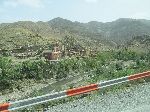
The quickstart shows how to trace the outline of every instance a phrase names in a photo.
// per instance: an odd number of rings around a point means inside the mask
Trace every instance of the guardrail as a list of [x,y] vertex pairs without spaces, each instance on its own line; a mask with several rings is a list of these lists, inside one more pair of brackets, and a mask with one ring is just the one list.
[[40,96],[35,97],[22,100],[18,101],[5,103],[0,105],[0,112],[7,112],[23,108],[30,106],[31,106],[44,103],[50,101],[63,98],[72,96],[85,93],[96,90],[110,86],[118,84],[129,81],[135,80],[146,77],[150,76],[150,71],[145,72],[141,73],[128,76],[115,79],[106,81],[104,82],[93,84],[89,84],[91,85],[84,86],[77,88],[75,88],[59,92],[54,93],[52,94],[48,94]]

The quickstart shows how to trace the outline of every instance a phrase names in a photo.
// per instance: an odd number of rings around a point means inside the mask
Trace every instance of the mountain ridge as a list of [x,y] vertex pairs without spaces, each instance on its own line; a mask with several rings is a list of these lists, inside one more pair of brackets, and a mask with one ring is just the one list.
[[[81,43],[87,43],[85,42],[96,40],[104,44],[108,43],[112,41],[114,43],[121,44],[127,41],[132,39],[134,36],[145,35],[150,35],[150,20],[138,19],[125,18],[121,18],[111,22],[104,22],[106,23],[95,21],[91,21],[86,23],[82,23],[78,22],[77,21],[73,22],[69,20],[58,17],[46,22],[40,21],[36,22],[28,21],[20,21],[12,23],[4,23],[0,24],[0,47],[6,46],[10,44],[11,44],[11,47],[20,44],[24,45],[29,44],[35,44],[35,40],[36,40],[38,44],[48,44],[48,42],[56,40],[61,40],[64,36],[69,35],[70,35],[76,38],[80,41],[85,41]],[[14,42],[18,40],[18,43]],[[41,36],[39,40],[39,37],[36,36]]]

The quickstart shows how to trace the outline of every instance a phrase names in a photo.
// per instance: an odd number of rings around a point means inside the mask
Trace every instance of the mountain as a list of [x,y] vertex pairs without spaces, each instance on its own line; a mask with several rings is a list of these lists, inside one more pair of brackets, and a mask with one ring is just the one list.
[[0,48],[10,49],[16,46],[21,46],[34,44],[32,45],[45,45],[50,43],[56,40],[61,40],[64,36],[69,35],[70,35],[76,38],[81,43],[87,45],[84,43],[89,43],[94,45],[93,43],[95,40],[100,43],[100,46],[104,46],[108,45],[109,46],[113,46],[117,44],[121,44],[127,41],[132,39],[133,37],[141,35],[150,35],[150,20],[122,18],[115,21],[103,23],[102,22],[92,21],[87,23],[73,22],[69,20],[58,17],[51,20],[47,22],[38,21],[38,22],[25,21],[21,21],[13,23],[4,23],[0,24]]
[[150,24],[146,24],[143,22],[140,21],[142,20],[130,19],[119,19],[115,21],[110,23],[106,23],[107,25],[105,26],[107,26],[105,30],[103,31],[108,32],[108,36],[106,36],[110,39],[115,39],[117,42],[117,40],[124,41],[131,39],[133,36],[144,35],[142,34],[149,35],[150,33]]
[[150,35],[139,35],[141,36],[136,36],[126,43],[127,48],[133,51],[140,52],[140,53],[147,52],[147,53],[150,52]]
[[98,39],[102,39],[111,40],[115,42],[123,42],[132,39],[132,37],[140,35],[150,35],[150,20],[137,19],[121,18],[115,21],[105,23],[94,21],[93,21],[86,23],[72,22],[68,20],[59,18],[52,19],[54,20],[49,21],[51,27],[55,29],[56,28],[58,28],[59,31],[67,31],[71,33],[77,35],[85,37],[83,38],[89,37],[87,38]]

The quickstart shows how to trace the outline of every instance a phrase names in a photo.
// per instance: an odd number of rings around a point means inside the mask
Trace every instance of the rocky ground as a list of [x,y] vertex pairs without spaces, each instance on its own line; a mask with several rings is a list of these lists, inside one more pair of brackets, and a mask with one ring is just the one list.
[[68,102],[64,104],[60,104],[56,106],[51,107],[50,106],[46,112],[149,112],[150,110],[150,82],[147,83],[145,82],[125,89],[117,91],[118,92],[110,92],[106,94],[101,94],[101,91],[98,92],[100,93],[95,95],[89,96],[92,98],[87,97],[73,101],[74,102]]
[[[101,90],[96,93],[97,94],[93,93],[87,97],[82,98],[80,99],[74,100],[71,102],[67,102],[63,104],[59,104],[56,106],[46,108],[43,110],[42,108],[40,112],[84,112],[82,111],[89,112],[135,112],[149,112],[150,108],[150,82],[145,82],[143,83],[139,83],[135,85],[125,87],[125,88],[113,91],[112,91],[114,86],[112,87],[108,87],[109,91],[105,92],[106,89],[99,89]],[[24,81],[26,82],[22,82],[23,86],[24,87],[19,90],[15,89],[13,92],[2,95],[0,92],[0,103],[4,102],[7,100],[13,101],[24,98],[25,96],[27,99],[27,96],[32,97],[29,95],[35,91],[39,91],[48,92],[41,88],[46,88],[47,91],[50,87],[52,89],[53,85],[52,87],[53,83],[55,86],[56,84],[57,83],[59,87],[60,84],[58,82],[53,82],[51,84],[45,83],[38,83],[40,82],[35,83],[34,81]],[[67,79],[60,81],[59,82],[65,84],[70,83],[72,82],[73,84],[75,80],[71,78],[70,79],[69,83]],[[29,110],[33,111],[29,106]],[[80,78],[75,81],[79,82],[78,81]]]
[[2,103],[8,101],[18,101],[20,99],[25,99],[29,97],[31,97],[47,94],[52,92],[59,91],[62,89],[65,90],[70,85],[75,84],[82,80],[83,83],[82,76],[78,77],[80,76],[76,76],[74,77],[68,77],[61,80],[57,81],[53,79],[49,79],[42,81],[38,81],[38,82],[34,80],[29,80],[19,81],[14,85],[13,90],[5,90],[5,93],[0,91],[0,103]]
[[8,101],[15,101],[21,99],[25,97],[27,97],[32,93],[35,91],[37,91],[41,89],[42,88],[46,87],[46,86],[49,84],[45,82],[45,83],[35,81],[36,80],[26,80],[22,81],[19,81],[15,84],[20,86],[16,86],[12,89],[14,90],[5,90],[4,92],[0,92],[0,103],[2,103]]

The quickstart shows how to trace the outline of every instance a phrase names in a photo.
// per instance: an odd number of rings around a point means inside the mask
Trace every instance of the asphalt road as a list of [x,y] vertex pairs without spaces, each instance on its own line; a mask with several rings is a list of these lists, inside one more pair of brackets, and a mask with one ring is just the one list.
[[[96,95],[92,95],[91,98],[87,98],[87,97],[77,100],[73,101],[74,102],[69,102],[52,107],[49,107],[47,111],[45,112],[150,112],[150,82],[148,83],[142,83],[128,88],[124,90],[120,90],[116,92],[110,92],[106,94],[102,94],[101,95],[101,91],[99,91],[100,94]],[[111,88],[110,86],[109,88]]]

